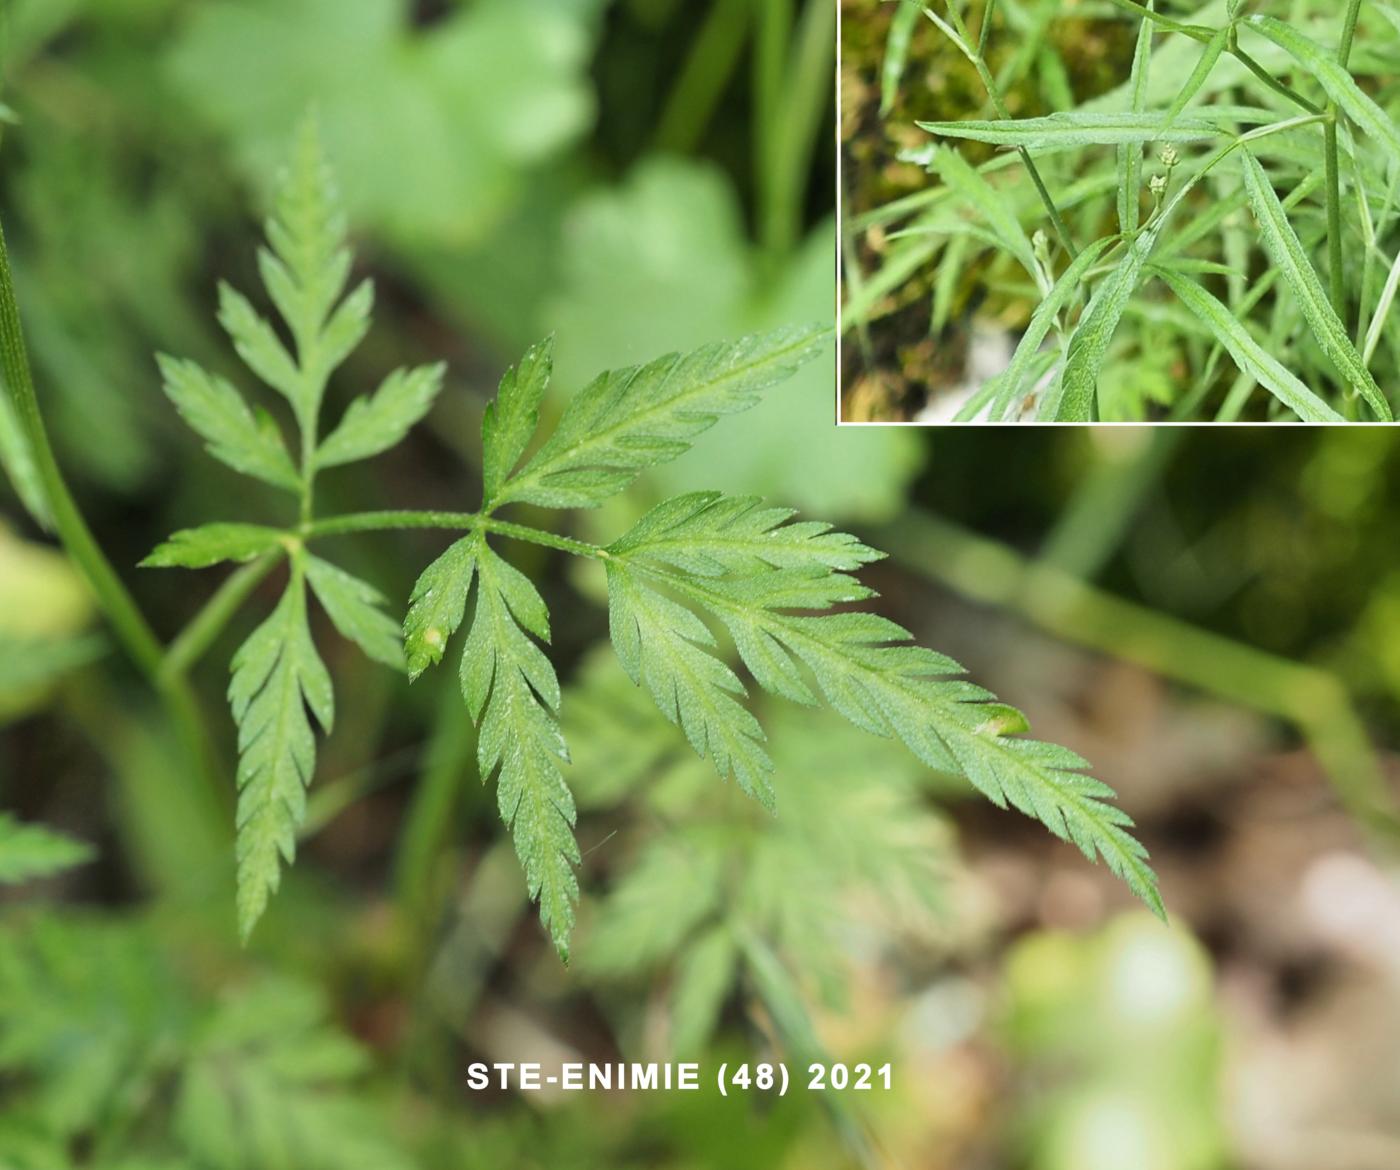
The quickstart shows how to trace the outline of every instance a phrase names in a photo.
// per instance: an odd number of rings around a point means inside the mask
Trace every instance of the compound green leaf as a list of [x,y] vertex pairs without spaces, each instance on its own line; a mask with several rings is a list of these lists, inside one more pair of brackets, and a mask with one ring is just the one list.
[[688,449],[694,437],[714,424],[718,417],[753,407],[761,394],[820,353],[830,331],[823,326],[788,327],[726,343],[713,343],[685,355],[671,354],[644,365],[603,373],[571,400],[551,437],[497,495],[495,503],[526,502],[549,507],[592,507],[628,486],[644,469],[672,460]]
[[[706,627],[687,609],[642,586],[634,577],[643,575],[715,615],[729,631],[746,666],[763,688],[800,700],[811,693],[804,670],[834,708],[855,725],[880,736],[899,738],[928,767],[964,775],[998,807],[1012,805],[1079,847],[1091,860],[1098,856],[1157,914],[1164,910],[1143,846],[1128,832],[1132,820],[1109,802],[1113,790],[1082,772],[1087,763],[1066,749],[1022,737],[1025,717],[959,677],[963,669],[951,659],[913,644],[910,633],[895,623],[869,612],[822,613],[836,604],[868,597],[870,591],[839,571],[823,575],[773,568],[705,577],[647,567],[623,552],[608,560],[613,639],[624,666],[635,680],[642,673],[662,709],[683,726],[688,714],[695,729],[690,742],[702,752],[737,723],[732,712],[705,703],[716,696],[736,707],[740,684],[727,667],[702,649],[713,642]],[[759,734],[755,724],[748,730],[754,748]]]
[[270,416],[260,410],[256,418],[236,389],[224,379],[210,374],[193,362],[158,355],[157,360],[163,376],[164,391],[186,422],[204,439],[210,454],[235,470],[293,492],[299,490],[300,480],[288,454],[280,431]]
[[396,370],[388,376],[373,395],[358,397],[351,402],[340,422],[321,444],[316,454],[316,465],[321,468],[340,465],[372,457],[392,448],[427,414],[440,391],[446,367],[442,362],[427,366]]
[[406,669],[402,637],[398,624],[384,612],[385,599],[377,589],[336,566],[308,553],[305,558],[307,580],[339,633],[356,644],[372,659],[399,671]]
[[1365,400],[1380,420],[1390,421],[1392,417],[1390,406],[1352,342],[1346,328],[1331,304],[1299,238],[1295,232],[1264,168],[1254,156],[1246,151],[1243,157],[1243,167],[1247,194],[1267,253],[1295,298],[1316,340],[1336,367],[1346,385]]
[[291,578],[274,612],[251,634],[234,656],[228,696],[238,730],[237,893],[239,931],[246,940],[279,885],[281,863],[294,861],[297,829],[306,816],[306,790],[314,771],[315,737],[308,714],[308,707],[324,731],[330,731],[335,713],[331,681],[310,637],[301,563],[294,560]]
[[170,567],[201,568],[224,562],[247,562],[279,546],[286,536],[280,530],[264,526],[244,523],[214,523],[178,531],[156,548],[140,563],[141,567]]

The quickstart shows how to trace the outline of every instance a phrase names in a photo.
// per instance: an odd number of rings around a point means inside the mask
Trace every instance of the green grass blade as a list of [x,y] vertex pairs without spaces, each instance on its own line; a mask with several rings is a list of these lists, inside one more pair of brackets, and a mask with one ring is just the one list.
[[1322,422],[1345,422],[1344,417],[1318,397],[1261,346],[1224,304],[1198,284],[1175,272],[1154,266],[1153,272],[1164,280],[1181,302],[1209,327],[1216,338],[1234,360],[1239,369],[1275,395],[1281,402],[1305,421]]
[[1023,393],[1037,355],[1056,318],[1079,288],[1086,272],[1104,253],[1117,237],[1105,237],[1088,245],[1058,279],[1048,295],[1037,308],[1013,355],[1010,365],[1004,375],[997,403],[992,412],[993,421],[999,421],[1004,417],[1005,409]]
[[1165,114],[1164,125],[1170,127],[1182,113],[1189,102],[1202,87],[1224,51],[1228,38],[1229,29],[1221,29],[1206,42],[1204,49],[1195,66]]
[[886,115],[892,110],[904,72],[915,26],[922,13],[919,7],[913,4],[900,4],[892,18],[887,40],[882,69],[880,115]]
[[1243,167],[1247,193],[1266,251],[1295,297],[1314,336],[1347,385],[1368,403],[1378,418],[1388,422],[1393,418],[1390,407],[1349,337],[1345,326],[1330,303],[1317,273],[1312,266],[1262,165],[1247,150],[1243,155]]
[[1042,279],[1031,242],[1015,212],[1001,192],[951,147],[939,146],[931,162],[931,168],[972,207],[991,228],[1003,247],[1010,252],[1038,284]]

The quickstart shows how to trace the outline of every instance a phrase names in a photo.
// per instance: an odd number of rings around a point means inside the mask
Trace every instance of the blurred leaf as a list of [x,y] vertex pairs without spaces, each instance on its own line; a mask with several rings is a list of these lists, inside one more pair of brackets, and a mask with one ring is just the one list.
[[412,1165],[391,1136],[382,1111],[348,1088],[367,1070],[367,1056],[355,1042],[329,1026],[322,995],[305,985],[268,979],[231,996],[204,1021],[181,1079],[173,1126],[186,1149],[199,1163],[224,1170],[268,1170],[275,1167],[300,1170],[395,1170]]
[[23,824],[7,813],[0,812],[0,884],[17,884],[39,877],[46,877],[81,864],[93,858],[93,850],[88,844],[39,825]]
[[567,143],[588,125],[593,110],[584,74],[590,21],[585,13],[537,0],[489,0],[458,10],[424,30],[416,29],[402,0],[256,0],[247,4],[219,0],[195,8],[168,62],[172,79],[197,113],[232,141],[245,173],[258,183],[274,172],[288,127],[314,101],[327,147],[345,187],[346,204],[353,222],[376,225],[405,240],[463,241],[485,237],[518,192],[526,168]]

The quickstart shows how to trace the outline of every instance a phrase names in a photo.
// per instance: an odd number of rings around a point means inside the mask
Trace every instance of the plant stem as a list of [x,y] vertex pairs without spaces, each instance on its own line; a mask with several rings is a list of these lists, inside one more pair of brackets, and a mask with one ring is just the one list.
[[1329,296],[1340,320],[1346,319],[1341,218],[1341,203],[1338,151],[1338,138],[1335,106],[1329,103],[1328,110],[1334,116],[1324,126],[1324,153],[1329,284]]
[[160,642],[90,531],[60,470],[45,427],[32,380],[4,234],[0,228],[0,367],[6,392],[27,443],[60,542],[89,585],[119,644],[159,695],[179,737],[207,780],[217,783],[209,762],[198,704],[185,679],[162,674],[164,652]]
[[1360,0],[1350,0],[1348,8],[1344,17],[1342,32],[1339,42],[1337,60],[1345,68],[1348,64],[1359,14]]
[[48,438],[34,390],[3,232],[0,230],[0,366],[10,400],[28,445],[60,540],[89,583],[120,644],[141,671],[154,679],[162,657],[161,645],[90,532],[64,480]]
[[[971,46],[966,27],[955,4],[950,4],[948,11],[956,34],[956,42],[976,70],[998,117],[1003,120],[1011,120],[1011,115],[991,74],[981,50],[985,38],[979,38],[979,46],[975,51]],[[1078,254],[1070,233],[1029,152],[1024,146],[1018,146],[1017,152],[1045,207],[1057,238],[1072,261]],[[926,8],[925,15],[934,16]]]
[[166,649],[161,668],[162,677],[175,677],[184,675],[214,642],[242,603],[280,560],[281,551],[267,553],[231,574]]
[[[1328,234],[1329,294],[1339,318],[1346,320],[1345,307],[1346,298],[1343,271],[1344,262],[1341,223],[1341,201],[1338,150],[1337,108],[1335,102],[1329,101],[1326,108],[1332,119],[1324,126],[1324,157],[1326,172],[1326,207]],[[1359,13],[1360,0],[1351,0],[1345,15],[1337,53],[1337,60],[1343,67],[1347,67]]]
[[1266,87],[1313,115],[1324,113],[1323,109],[1270,74],[1251,56],[1236,45],[1228,47],[1231,54],[1249,69]]
[[361,532],[408,529],[447,529],[463,531],[479,530],[595,559],[606,560],[611,556],[604,547],[476,513],[429,511],[380,511],[349,514],[316,520],[299,528],[297,534],[308,540],[329,536]]
[[749,14],[750,0],[714,0],[710,13],[695,39],[688,59],[668,98],[655,135],[656,150],[686,154],[692,153],[733,75],[750,26]]

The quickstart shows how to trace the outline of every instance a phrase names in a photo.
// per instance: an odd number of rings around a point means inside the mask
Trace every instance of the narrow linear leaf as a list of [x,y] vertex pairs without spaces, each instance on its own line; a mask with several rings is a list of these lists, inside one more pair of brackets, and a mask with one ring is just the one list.
[[882,66],[880,115],[887,115],[894,105],[905,69],[915,27],[921,14],[920,7],[909,2],[897,5],[891,19]]
[[557,717],[561,691],[552,665],[529,635],[548,640],[548,616],[542,599],[528,579],[490,550],[480,534],[473,535],[477,583],[475,612],[464,648],[460,671],[463,695],[473,719],[479,724],[478,759],[483,780],[496,776],[499,812],[512,834],[531,898],[539,901],[541,921],[565,963],[569,958],[569,935],[574,924],[578,887],[574,869],[582,860],[572,831],[576,816],[574,801],[559,766],[569,758]]
[[201,568],[224,562],[246,562],[280,546],[285,537],[283,531],[265,526],[241,523],[212,523],[195,528],[177,531],[140,562],[140,567],[168,567]]
[[1169,125],[1160,112],[1134,113],[1065,112],[1034,118],[986,121],[916,122],[920,128],[940,136],[969,139],[989,144],[1030,148],[1128,144],[1140,144],[1150,141],[1181,143],[1211,139],[1223,132],[1219,122],[1203,116],[1180,117]]
[[929,165],[992,229],[999,244],[1010,252],[1037,284],[1043,278],[1035,259],[1033,246],[1013,208],[1008,204],[1001,192],[955,150],[941,145],[935,150]]
[[225,380],[210,374],[193,362],[175,359],[162,354],[156,357],[163,376],[164,391],[182,417],[205,441],[208,449],[213,456],[237,471],[293,492],[299,490],[299,477],[288,455],[281,433],[269,415],[259,410],[256,418],[238,392]]
[[1254,14],[1243,22],[1286,51],[1320,84],[1329,97],[1361,130],[1386,151],[1392,163],[1400,163],[1400,130],[1388,114],[1358,86],[1345,67],[1336,60],[1334,53],[1299,32],[1292,26],[1266,14]]
[[280,884],[281,862],[293,863],[297,829],[306,816],[306,790],[314,771],[315,737],[308,715],[308,707],[324,731],[331,730],[335,710],[331,681],[310,637],[301,564],[294,560],[292,576],[274,612],[250,635],[234,656],[228,696],[238,730],[237,899],[239,931],[246,940]]
[[1195,282],[1167,269],[1154,269],[1187,308],[1209,327],[1216,338],[1232,357],[1241,372],[1248,374],[1278,398],[1281,402],[1305,421],[1324,422],[1345,422],[1345,418],[1312,392],[1255,340],[1243,323],[1236,318],[1223,303]]
[[22,823],[9,814],[0,811],[0,885],[12,885],[50,876],[92,860],[95,852],[90,845],[41,825]]
[[1170,213],[1170,206],[1161,210],[1153,221],[1130,243],[1117,267],[1100,283],[1071,336],[1064,364],[1059,377],[1046,395],[1039,414],[1040,418],[1061,421],[1083,422],[1092,420],[1097,414],[1097,388],[1100,369],[1127,305],[1136,288],[1144,266]]
[[1042,345],[1057,319],[1080,289],[1084,276],[1106,251],[1117,242],[1117,237],[1106,237],[1095,241],[1084,248],[1055,283],[1050,292],[1037,308],[1019,342],[1003,379],[992,414],[993,421],[1004,419],[1007,408],[1030,390],[1029,383]]
[[1214,33],[1205,44],[1201,56],[1164,115],[1163,121],[1164,127],[1171,128],[1193,97],[1198,93],[1219,60],[1228,42],[1229,28],[1222,28]]
[[552,373],[553,340],[551,336],[529,348],[518,367],[509,368],[502,378],[496,400],[488,406],[482,421],[484,498],[486,507],[490,506],[523,454],[537,427],[540,407]]
[[571,400],[552,436],[497,495],[494,503],[527,502],[549,507],[592,507],[629,485],[643,469],[672,460],[688,449],[694,437],[714,424],[718,417],[753,407],[762,392],[786,378],[821,352],[831,331],[825,326],[804,326],[751,335],[734,342],[710,344],[688,354],[671,354],[642,366],[603,373]]
[[384,612],[385,599],[377,589],[342,569],[308,553],[305,558],[307,581],[341,636],[357,644],[369,658],[403,672],[407,668],[399,625]]
[[321,468],[345,464],[375,456],[397,445],[428,412],[440,391],[446,368],[442,362],[427,366],[396,370],[388,376],[372,396],[355,398],[350,404],[340,422],[321,444],[315,456],[316,465]]
[[1311,264],[1263,167],[1247,150],[1242,159],[1247,194],[1267,253],[1297,301],[1314,337],[1337,369],[1345,384],[1365,400],[1379,419],[1389,422],[1392,418],[1390,406],[1353,344],[1345,327],[1327,297],[1319,277]]
[[737,972],[739,955],[732,933],[722,924],[711,928],[689,945],[677,965],[677,979],[672,993],[671,1038],[673,1052],[681,1058],[700,1054],[713,1032]]

